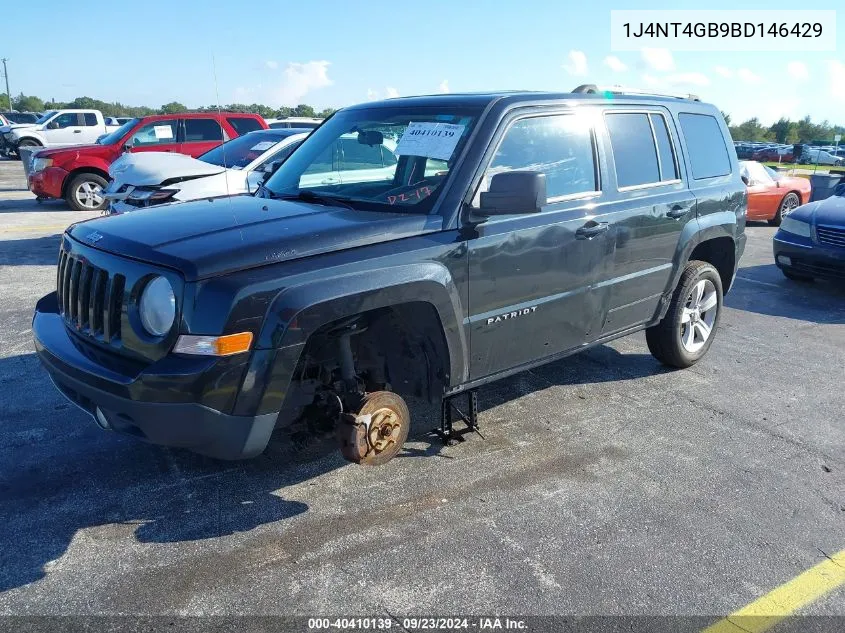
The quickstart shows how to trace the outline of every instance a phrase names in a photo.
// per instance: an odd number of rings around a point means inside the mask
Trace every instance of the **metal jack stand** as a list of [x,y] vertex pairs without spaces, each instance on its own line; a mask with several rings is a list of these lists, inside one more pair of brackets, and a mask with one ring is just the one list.
[[[475,432],[483,439],[485,439],[479,430],[478,419],[478,409],[477,390],[473,389],[466,392],[468,414],[466,414],[454,404],[454,400],[463,394],[457,394],[453,396],[443,397],[441,405],[441,415],[440,428],[434,430],[435,434],[439,436],[445,445],[452,445],[456,443],[465,441],[464,435],[470,432]],[[453,412],[457,414],[467,427],[459,430],[453,429]]]

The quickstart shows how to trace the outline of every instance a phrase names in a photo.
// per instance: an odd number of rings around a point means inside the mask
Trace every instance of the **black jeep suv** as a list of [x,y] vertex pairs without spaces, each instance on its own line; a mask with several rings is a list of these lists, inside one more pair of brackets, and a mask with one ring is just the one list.
[[257,194],[189,202],[73,224],[62,237],[56,291],[39,300],[32,325],[37,352],[59,390],[93,416],[100,426],[222,458],[244,458],[262,453],[273,431],[322,420],[336,425],[346,458],[375,465],[396,455],[408,435],[409,415],[403,394],[446,402],[483,384],[643,329],[652,355],[670,367],[688,367],[703,357],[713,342],[725,292],[730,288],[745,242],[746,192],[726,125],[717,109],[692,98],[602,92],[587,85],[567,94],[509,93],[410,97],[344,108],[325,122],[264,183]]

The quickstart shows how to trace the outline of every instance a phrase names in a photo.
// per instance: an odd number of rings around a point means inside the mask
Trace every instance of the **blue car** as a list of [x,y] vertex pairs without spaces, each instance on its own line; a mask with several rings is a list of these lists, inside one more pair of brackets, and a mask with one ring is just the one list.
[[807,281],[816,278],[828,278],[845,280],[845,186],[839,185],[834,195],[827,199],[810,203],[796,208],[784,218],[773,240],[774,261],[788,279]]

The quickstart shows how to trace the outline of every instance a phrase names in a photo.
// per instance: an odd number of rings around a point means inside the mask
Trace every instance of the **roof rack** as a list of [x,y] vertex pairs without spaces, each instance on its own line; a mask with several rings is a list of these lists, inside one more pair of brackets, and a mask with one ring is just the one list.
[[669,97],[697,101],[701,100],[696,94],[687,93],[655,92],[655,91],[624,87],[618,85],[610,86],[598,86],[594,84],[583,84],[575,88],[572,92],[590,94],[609,93],[622,95],[629,94],[633,95],[654,96]]

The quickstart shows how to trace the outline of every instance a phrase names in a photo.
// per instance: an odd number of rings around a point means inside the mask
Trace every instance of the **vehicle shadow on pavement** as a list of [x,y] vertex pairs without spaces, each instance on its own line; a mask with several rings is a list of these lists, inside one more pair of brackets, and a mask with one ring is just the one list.
[[2,240],[0,244],[0,266],[57,265],[61,233],[53,235],[35,238]]
[[819,280],[808,282],[794,281],[786,278],[774,263],[741,268],[737,274],[737,278],[731,291],[725,298],[725,307],[771,316],[789,318],[806,322],[822,324],[838,324],[845,323],[845,283],[825,280]]
[[[252,460],[225,463],[185,451],[148,445],[133,438],[99,430],[88,416],[63,400],[48,381],[34,353],[0,359],[0,388],[7,393],[29,389],[31,394],[16,395],[0,413],[0,513],[0,592],[42,580],[54,566],[71,566],[81,551],[72,546],[75,539],[99,542],[108,548],[128,539],[151,544],[183,543],[230,536],[307,513],[308,504],[285,497],[285,489],[348,465],[339,453],[332,433],[314,437],[304,445],[291,448],[289,430],[276,431],[265,453]],[[569,385],[633,379],[666,371],[648,354],[622,354],[610,347],[602,346],[480,389],[481,412],[551,385]],[[439,406],[412,400],[411,443],[397,459],[440,456],[443,447],[438,438],[426,435],[438,422]]]

